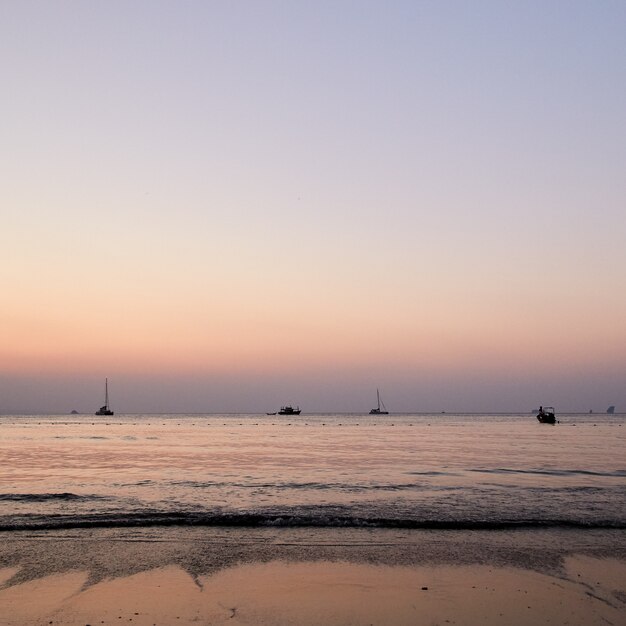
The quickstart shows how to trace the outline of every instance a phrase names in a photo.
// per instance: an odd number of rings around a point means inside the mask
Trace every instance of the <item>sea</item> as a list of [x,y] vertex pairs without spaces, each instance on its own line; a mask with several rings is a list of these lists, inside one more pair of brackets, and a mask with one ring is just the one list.
[[90,528],[170,527],[338,528],[495,530],[523,528],[626,529],[626,414],[560,414],[556,425],[540,424],[532,414],[303,414],[296,416],[253,414],[140,414],[99,417],[92,415],[0,416],[0,531],[11,532]]

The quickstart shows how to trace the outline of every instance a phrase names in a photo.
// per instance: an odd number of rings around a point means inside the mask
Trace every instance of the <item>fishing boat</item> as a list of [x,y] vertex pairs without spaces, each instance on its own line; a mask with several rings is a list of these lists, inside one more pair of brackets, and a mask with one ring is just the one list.
[[555,411],[553,407],[540,407],[537,414],[537,418],[540,423],[552,424],[556,424]]
[[109,408],[108,387],[108,379],[105,379],[105,404],[97,411],[96,411],[95,415],[100,416],[111,416],[115,413]]
[[301,411],[299,407],[293,408],[292,406],[288,405],[287,406],[283,406],[278,413],[280,415],[298,415],[302,412]]
[[[375,415],[387,415],[388,413],[384,404],[381,400],[380,397],[379,391],[377,388],[377,407],[372,409],[371,409],[369,413]],[[382,405],[382,410],[381,408]]]

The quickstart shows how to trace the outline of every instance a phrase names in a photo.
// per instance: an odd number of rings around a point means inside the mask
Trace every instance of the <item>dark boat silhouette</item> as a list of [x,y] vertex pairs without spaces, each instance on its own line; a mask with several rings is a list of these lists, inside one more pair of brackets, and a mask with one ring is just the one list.
[[[388,413],[384,404],[380,399],[380,396],[378,388],[377,390],[377,408],[375,408],[371,409],[369,413],[375,415],[387,415]],[[382,405],[382,410],[381,408]]]
[[288,405],[287,406],[283,406],[278,413],[280,415],[298,415],[302,412],[301,411],[299,407],[293,408],[292,406]]
[[540,407],[539,411],[537,415],[537,418],[540,423],[552,424],[556,424],[555,411],[553,407]]
[[111,416],[115,413],[109,408],[108,387],[108,379],[105,379],[105,404],[97,411],[96,411],[95,415],[100,416]]

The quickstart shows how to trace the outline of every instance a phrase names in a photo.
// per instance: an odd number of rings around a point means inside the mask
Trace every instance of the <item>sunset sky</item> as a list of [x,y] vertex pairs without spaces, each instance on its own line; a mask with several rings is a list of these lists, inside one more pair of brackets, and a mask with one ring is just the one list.
[[545,403],[563,410],[626,410],[626,2],[379,1],[4,1],[0,5],[0,413],[94,411],[101,403],[105,376],[110,380],[114,411],[267,411],[292,402],[307,411],[367,411],[374,405],[378,386],[390,411],[524,411]]

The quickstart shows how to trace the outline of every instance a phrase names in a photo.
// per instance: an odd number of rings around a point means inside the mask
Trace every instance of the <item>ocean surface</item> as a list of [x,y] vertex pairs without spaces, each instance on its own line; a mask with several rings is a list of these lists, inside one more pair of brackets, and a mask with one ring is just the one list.
[[626,529],[626,415],[558,415],[558,425],[542,425],[531,415],[471,415],[433,414],[376,416],[349,414],[284,416],[250,415],[143,415],[88,416],[0,416],[0,531],[143,526],[366,528],[407,529],[413,528],[452,529],[563,528]]

